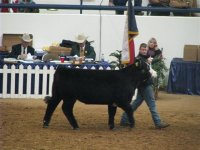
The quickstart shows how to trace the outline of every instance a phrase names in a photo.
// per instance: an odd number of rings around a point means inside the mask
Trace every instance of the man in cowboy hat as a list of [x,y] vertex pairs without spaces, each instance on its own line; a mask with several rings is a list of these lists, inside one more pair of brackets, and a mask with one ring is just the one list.
[[29,34],[25,33],[24,33],[21,38],[21,43],[16,45],[14,45],[12,46],[12,50],[10,54],[7,56],[11,58],[21,59],[25,59],[27,58],[27,54],[30,53],[32,55],[36,54],[35,53],[35,49],[34,48],[30,46],[30,41],[31,43],[32,39]]
[[82,59],[88,58],[92,58],[94,61],[96,57],[96,54],[93,47],[89,44],[91,43],[87,41],[88,36],[87,38],[84,34],[78,34],[80,35],[76,36],[75,41],[76,39],[77,44],[75,44],[72,48],[71,54],[69,55],[73,56],[77,55],[78,56],[84,58]]

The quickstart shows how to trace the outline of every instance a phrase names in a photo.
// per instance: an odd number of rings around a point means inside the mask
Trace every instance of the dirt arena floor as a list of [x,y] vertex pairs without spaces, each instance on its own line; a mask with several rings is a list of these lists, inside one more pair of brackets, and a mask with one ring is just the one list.
[[78,102],[75,105],[74,112],[80,126],[80,130],[75,131],[73,130],[64,116],[61,109],[61,103],[57,108],[54,114],[49,128],[47,129],[42,128],[42,121],[46,106],[41,99],[33,100],[35,99],[0,99],[0,150],[78,150],[200,150],[200,96],[178,95],[172,94],[168,94],[164,92],[159,92],[159,98],[157,101],[157,105],[161,118],[170,124],[170,127],[160,130],[155,130],[151,118],[149,111],[145,103],[135,112],[136,126],[132,131],[129,127],[120,127],[119,122],[122,110],[118,109],[115,120],[116,124],[116,130],[112,131],[109,130],[107,124],[107,106],[97,105],[88,105]]

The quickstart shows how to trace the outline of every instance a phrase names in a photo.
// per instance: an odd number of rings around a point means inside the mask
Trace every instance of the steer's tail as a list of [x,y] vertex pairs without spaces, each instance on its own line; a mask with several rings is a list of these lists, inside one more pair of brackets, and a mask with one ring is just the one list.
[[50,96],[45,96],[43,100],[46,104],[48,104],[52,97]]
[[45,103],[47,103],[47,107],[45,115],[43,121],[43,126],[44,128],[48,127],[49,124],[54,111],[59,103],[60,103],[61,99],[59,92],[59,72],[57,69],[56,72],[54,75],[54,79],[52,87],[52,97],[48,96],[47,95],[44,99]]
[[59,84],[59,79],[58,81],[59,76],[57,72],[59,68],[58,67],[54,75],[54,78],[52,86],[52,96],[45,96],[43,100],[46,104],[49,104],[50,101],[54,99],[58,99],[59,97],[57,84]]

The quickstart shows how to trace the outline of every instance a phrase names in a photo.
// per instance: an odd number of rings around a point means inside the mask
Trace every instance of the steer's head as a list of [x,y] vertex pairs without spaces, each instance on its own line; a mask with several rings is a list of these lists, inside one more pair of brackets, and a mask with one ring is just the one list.
[[149,73],[150,67],[147,63],[146,63],[140,59],[137,59],[136,57],[134,64],[138,71],[137,70],[138,74],[139,80],[143,80],[142,81],[147,79],[147,78],[151,76],[150,71]]

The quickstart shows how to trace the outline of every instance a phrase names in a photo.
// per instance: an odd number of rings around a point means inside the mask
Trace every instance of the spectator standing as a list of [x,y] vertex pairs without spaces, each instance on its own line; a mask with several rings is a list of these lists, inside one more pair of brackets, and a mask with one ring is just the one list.
[[154,59],[152,59],[151,67],[157,72],[157,77],[155,78],[153,78],[153,85],[155,97],[156,100],[158,97],[158,93],[160,85],[162,84],[164,79],[165,79],[165,71],[166,73],[168,69],[167,68],[165,64],[163,55],[162,54],[162,50],[159,49],[156,38],[152,37],[148,42],[148,49],[147,54]]
[[[156,129],[160,129],[165,128],[169,126],[169,124],[162,122],[156,108],[156,102],[154,96],[153,88],[152,86],[153,82],[152,80],[152,76],[154,76],[154,72],[152,69],[151,71],[149,66],[149,71],[150,71],[149,76],[149,77],[138,85],[138,92],[135,100],[133,102],[132,100],[131,106],[133,110],[134,113],[140,105],[141,105],[143,101],[145,101],[151,113],[152,118],[154,122],[155,126]],[[139,53],[136,59],[138,59],[150,65],[152,60],[147,54],[147,44],[143,43],[140,45],[139,52]],[[121,126],[126,126],[129,124],[128,119],[128,118],[125,112],[122,115],[120,123]]]
[[148,50],[147,54],[153,58],[160,56],[162,56],[162,51],[159,49],[156,38],[152,37],[148,42]]
[[[109,6],[126,6],[126,4],[128,0],[109,0]],[[137,7],[141,7],[142,4],[142,0],[134,0],[134,6]],[[122,10],[116,10],[116,14],[123,15],[124,13],[124,11]],[[144,15],[144,13],[140,11],[135,11],[135,15]]]

